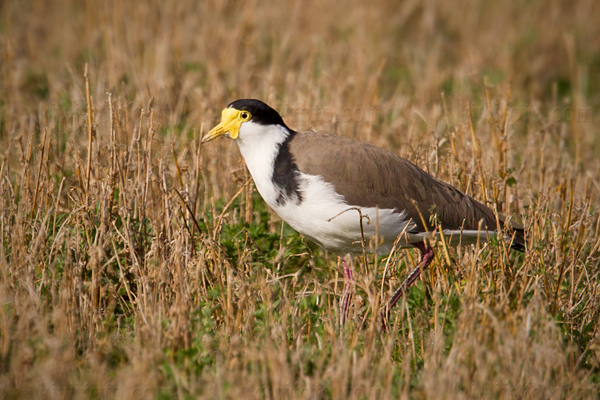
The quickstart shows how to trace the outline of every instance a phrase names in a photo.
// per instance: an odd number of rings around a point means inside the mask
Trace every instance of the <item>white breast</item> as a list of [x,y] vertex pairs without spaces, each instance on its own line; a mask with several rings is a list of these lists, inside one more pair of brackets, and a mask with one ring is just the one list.
[[[398,235],[411,229],[413,224],[405,219],[407,214],[390,209],[380,209],[368,207],[360,207],[347,204],[343,196],[336,193],[333,186],[325,181],[320,177],[301,173],[299,177],[302,196],[302,203],[288,202],[283,205],[269,204],[282,219],[299,232],[303,233],[326,249],[340,253],[363,251],[361,242],[363,234],[366,242],[367,251],[382,254],[389,253]],[[361,215],[362,219],[362,235],[361,232]],[[376,236],[379,240],[375,241]]]
[[284,127],[277,125],[261,125],[250,121],[241,124],[239,136],[236,141],[247,166],[252,176],[256,186],[263,199],[272,207],[276,202],[281,190],[273,184],[272,179],[275,160],[279,151],[280,146],[286,139],[289,133]]

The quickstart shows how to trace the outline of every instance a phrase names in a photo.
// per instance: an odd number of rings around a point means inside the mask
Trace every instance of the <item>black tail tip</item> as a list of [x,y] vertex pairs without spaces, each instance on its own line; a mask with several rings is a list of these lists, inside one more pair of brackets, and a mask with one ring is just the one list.
[[521,252],[525,252],[526,248],[524,244],[522,243],[516,243],[514,241],[511,245],[511,249]]
[[511,249],[521,252],[525,252],[526,250],[526,234],[524,229],[516,229],[515,231],[514,229],[514,234],[513,239],[511,245]]

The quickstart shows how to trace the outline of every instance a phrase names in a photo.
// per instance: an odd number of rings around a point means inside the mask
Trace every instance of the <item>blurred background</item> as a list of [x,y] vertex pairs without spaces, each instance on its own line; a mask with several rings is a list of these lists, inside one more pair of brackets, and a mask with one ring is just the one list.
[[493,4],[472,0],[460,3],[432,1],[387,1],[330,3],[322,1],[292,1],[284,5],[274,2],[150,1],[146,2],[76,1],[7,1],[2,3],[1,49],[2,141],[19,132],[19,127],[40,118],[41,104],[56,121],[72,125],[66,134],[76,149],[86,122],[84,71],[87,64],[98,137],[106,136],[109,94],[118,109],[140,110],[152,106],[163,133],[157,138],[169,144],[183,145],[182,138],[195,138],[215,123],[223,106],[238,98],[259,98],[278,109],[292,128],[341,132],[383,145],[406,155],[426,146],[439,147],[440,142],[465,121],[469,105],[475,124],[495,113],[499,123],[508,99],[508,132],[519,146],[544,131],[551,141],[562,141],[563,150],[581,167],[594,168],[586,161],[598,159],[597,127],[600,98],[600,28],[596,22],[600,8],[595,1],[534,1]]
[[[0,3],[0,145],[2,258],[1,264],[0,389],[9,398],[45,396],[49,398],[178,396],[233,397],[250,393],[263,398],[364,398],[408,396],[410,390],[423,398],[439,396],[441,386],[450,397],[594,397],[600,381],[598,331],[598,201],[600,190],[600,2],[593,0],[466,1],[336,1],[217,1],[5,0]],[[237,98],[259,98],[278,110],[291,129],[333,132],[386,147],[491,206],[522,220],[531,231],[532,255],[517,261],[506,254],[453,251],[445,257],[460,269],[484,260],[482,303],[506,323],[497,327],[469,300],[469,288],[459,284],[462,274],[434,267],[424,312],[398,318],[411,320],[416,330],[385,339],[355,326],[346,337],[335,329],[335,258],[293,236],[263,204],[249,185],[237,193],[249,177],[233,140],[219,140],[203,148],[198,141],[219,120],[221,109]],[[472,310],[473,320],[453,318],[435,330],[441,294],[458,287],[457,310]],[[310,270],[266,299],[264,293],[278,275]],[[518,329],[533,320],[540,337],[535,355]],[[364,292],[354,314],[358,325],[369,319],[372,298]],[[286,316],[313,315],[315,321],[293,320],[282,335],[273,333]],[[252,324],[266,313],[276,315],[263,331]],[[252,237],[254,223],[264,228],[273,242]],[[283,270],[272,276],[262,270],[269,263]],[[401,279],[410,261],[394,270],[395,279]],[[288,298],[310,301],[300,309]],[[485,353],[508,362],[490,362]],[[335,350],[322,351],[323,340]],[[236,227],[227,240],[226,226]]]

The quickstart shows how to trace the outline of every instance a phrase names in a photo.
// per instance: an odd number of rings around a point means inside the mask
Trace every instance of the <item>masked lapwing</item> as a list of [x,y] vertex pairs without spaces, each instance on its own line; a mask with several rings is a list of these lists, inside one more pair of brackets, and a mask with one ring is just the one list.
[[[324,248],[341,255],[365,250],[387,255],[393,247],[400,248],[415,247],[420,251],[421,259],[419,263],[389,300],[383,314],[384,327],[390,310],[433,259],[435,254],[428,240],[442,231],[446,245],[469,244],[496,236],[509,240],[512,248],[523,252],[525,243],[523,226],[493,211],[488,207],[453,187],[433,177],[409,161],[391,152],[369,144],[337,135],[294,131],[287,126],[277,111],[261,101],[252,99],[241,99],[231,103],[222,111],[221,122],[202,138],[203,143],[225,135],[235,140],[262,198],[289,225]],[[352,271],[342,259],[345,287],[342,299],[341,321],[345,320],[351,293]]]

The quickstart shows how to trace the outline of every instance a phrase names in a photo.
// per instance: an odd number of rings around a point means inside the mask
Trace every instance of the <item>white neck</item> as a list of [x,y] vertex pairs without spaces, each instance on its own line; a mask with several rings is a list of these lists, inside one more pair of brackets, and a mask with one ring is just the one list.
[[272,181],[272,177],[275,160],[279,151],[280,144],[284,142],[290,133],[286,128],[280,125],[262,125],[249,121],[242,124],[240,127],[239,135],[236,141],[247,166],[254,180],[256,187],[263,198],[271,207],[275,206],[279,194],[279,190]]

